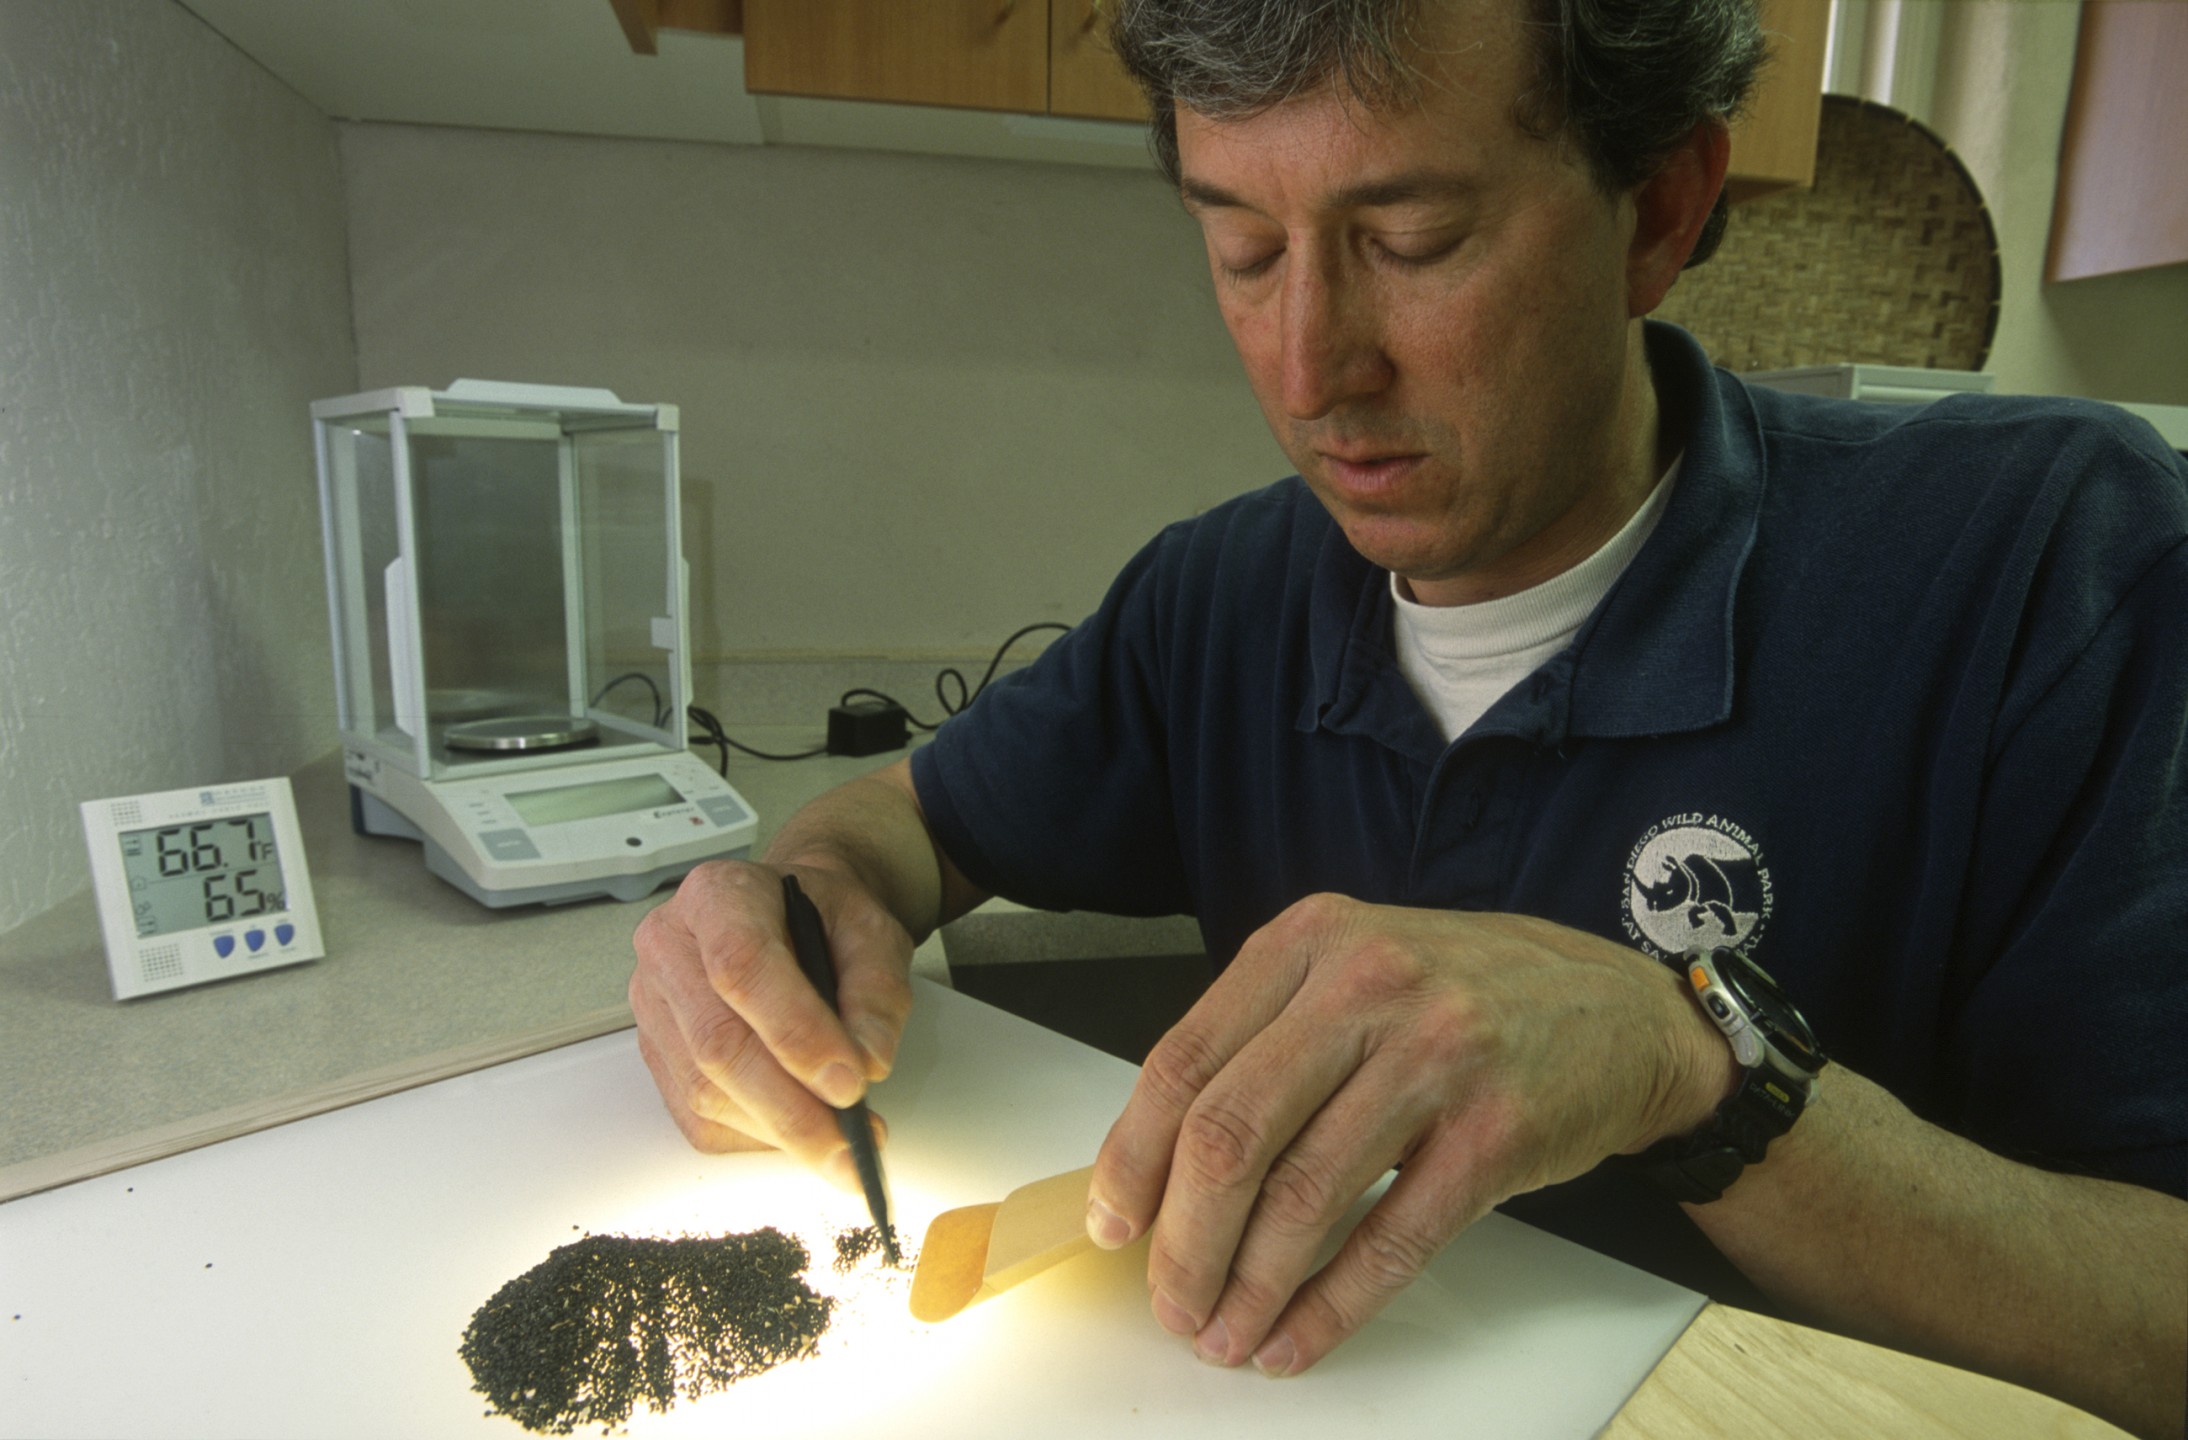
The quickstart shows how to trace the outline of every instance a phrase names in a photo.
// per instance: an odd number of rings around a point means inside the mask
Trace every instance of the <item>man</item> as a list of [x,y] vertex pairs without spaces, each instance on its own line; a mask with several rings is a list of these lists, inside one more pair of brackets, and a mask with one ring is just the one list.
[[[1266,416],[1301,476],[1166,532],[1126,569],[1100,612],[905,762],[825,796],[784,825],[763,866],[708,866],[640,926],[632,994],[644,1053],[682,1128],[704,1148],[779,1145],[851,1183],[829,1111],[886,1073],[906,1011],[909,940],[994,892],[1048,907],[1195,913],[1223,973],[1152,1055],[1096,1166],[1088,1226],[1108,1246],[1151,1230],[1152,1309],[1211,1363],[1297,1374],[1346,1339],[1463,1227],[1499,1202],[1708,1286],[2052,1392],[2149,1434],[2180,1434],[2188,1337],[2188,1108],[2176,1033],[2187,1014],[2188,485],[2153,435],[2096,407],[2057,402],[1942,405],[1917,415],[1749,391],[1648,315],[1706,239],[1758,39],[1747,4],[1143,0],[1120,7],[1115,39],[1156,103],[1158,147],[1204,231],[1221,308]],[[1666,959],[1734,969],[1767,961],[1836,1063],[1806,1049],[1795,1018],[1744,991],[1773,1050],[1736,1052]],[[812,997],[783,943],[776,872],[797,869],[827,918],[841,970],[842,1027]],[[1399,1177],[1326,1267],[1317,1245],[1354,1198],[1396,1163]]]

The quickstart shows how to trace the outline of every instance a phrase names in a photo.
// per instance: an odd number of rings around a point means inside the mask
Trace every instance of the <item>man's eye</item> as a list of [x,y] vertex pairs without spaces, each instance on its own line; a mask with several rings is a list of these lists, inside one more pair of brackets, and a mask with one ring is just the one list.
[[1249,258],[1241,262],[1236,262],[1219,254],[1218,263],[1225,277],[1230,280],[1241,281],[1253,279],[1267,272],[1281,253],[1280,249]]
[[1387,261],[1401,267],[1420,267],[1433,264],[1451,255],[1462,242],[1458,238],[1426,242],[1408,242],[1404,243],[1378,242],[1376,248]]

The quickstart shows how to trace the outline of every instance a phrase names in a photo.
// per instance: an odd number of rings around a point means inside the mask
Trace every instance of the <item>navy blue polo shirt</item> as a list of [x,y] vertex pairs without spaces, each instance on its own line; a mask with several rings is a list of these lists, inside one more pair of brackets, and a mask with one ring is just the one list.
[[1166,529],[1124,569],[1097,614],[982,696],[912,758],[918,794],[939,845],[982,888],[1041,908],[1194,915],[1218,964],[1289,903],[1326,890],[1377,903],[1530,913],[1660,955],[1702,942],[1744,947],[1791,993],[1834,1058],[1890,1090],[1919,1115],[2009,1156],[2188,1193],[2188,476],[2150,428],[2115,408],[2069,400],[1958,396],[1915,410],[1754,389],[1710,364],[1684,332],[1651,322],[1647,350],[1668,425],[1685,427],[1682,473],[1658,529],[1569,645],[1447,745],[1396,667],[1388,574],[1364,560],[1296,477]]

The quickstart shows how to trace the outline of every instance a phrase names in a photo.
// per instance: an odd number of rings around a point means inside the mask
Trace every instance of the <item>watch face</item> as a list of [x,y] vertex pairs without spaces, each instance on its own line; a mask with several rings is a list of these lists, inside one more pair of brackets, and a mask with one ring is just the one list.
[[1791,1059],[1812,1070],[1822,1068],[1823,1059],[1811,1028],[1792,1001],[1760,965],[1738,952],[1719,950],[1714,963],[1720,982],[1733,993],[1746,1010],[1774,1031],[1773,1043]]

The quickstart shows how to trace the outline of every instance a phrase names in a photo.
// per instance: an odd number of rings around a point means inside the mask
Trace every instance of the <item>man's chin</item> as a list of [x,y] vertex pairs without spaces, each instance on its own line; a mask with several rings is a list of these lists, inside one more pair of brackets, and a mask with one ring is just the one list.
[[1448,538],[1422,532],[1428,527],[1393,516],[1348,516],[1340,514],[1336,517],[1351,547],[1372,564],[1413,581],[1427,583],[1463,577],[1469,569],[1461,557],[1454,557]]

